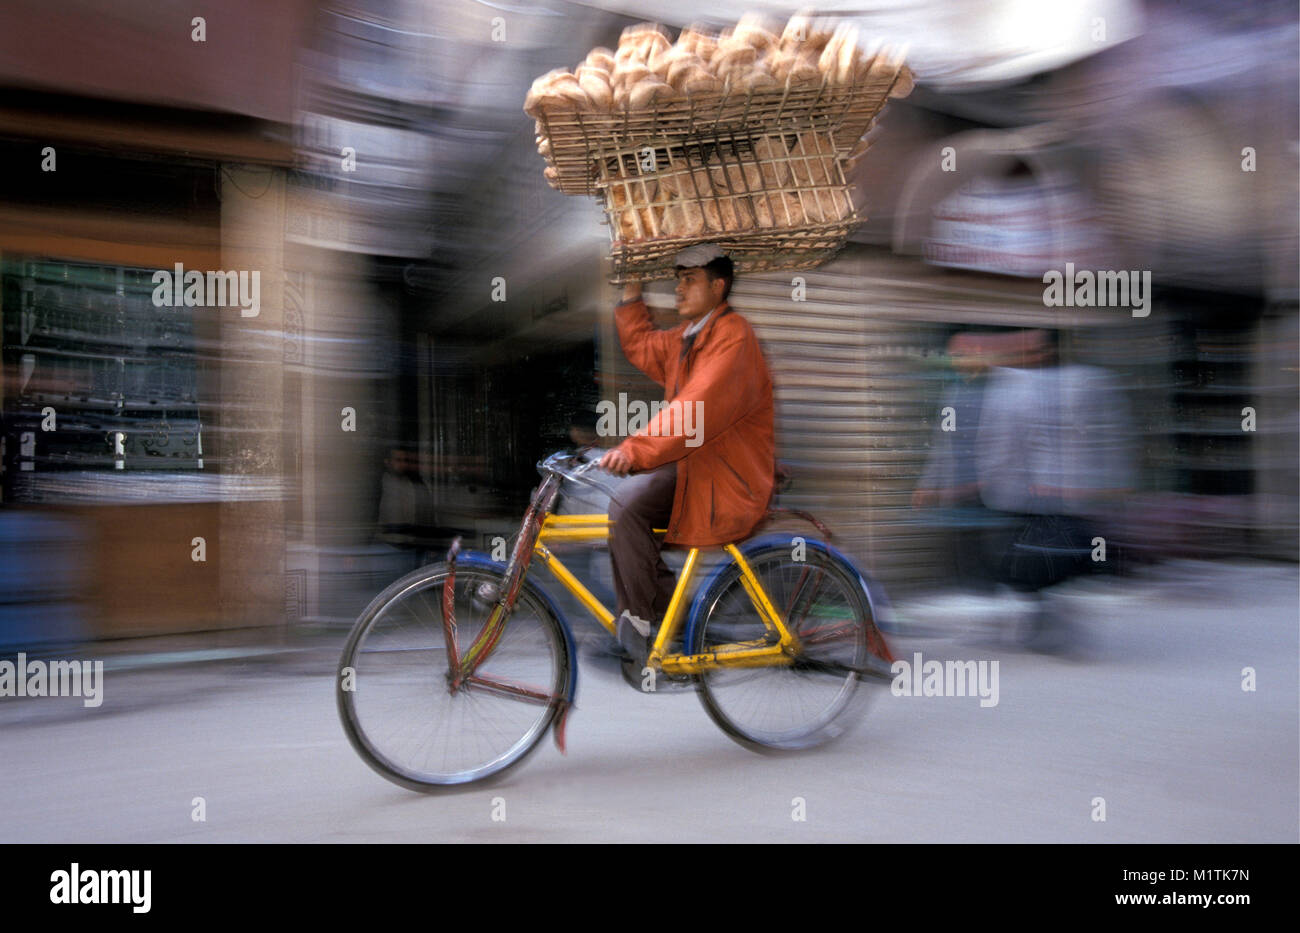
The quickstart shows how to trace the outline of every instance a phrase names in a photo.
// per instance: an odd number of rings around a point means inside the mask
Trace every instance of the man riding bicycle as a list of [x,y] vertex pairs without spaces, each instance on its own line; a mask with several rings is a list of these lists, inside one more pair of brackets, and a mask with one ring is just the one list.
[[664,388],[666,404],[648,425],[602,456],[600,466],[617,475],[635,474],[620,492],[620,502],[611,503],[609,544],[617,602],[619,642],[639,662],[643,663],[673,592],[675,577],[662,558],[654,527],[668,527],[662,543],[707,548],[746,538],[766,514],[774,483],[775,455],[772,381],[759,342],[750,324],[726,303],[734,276],[733,263],[716,244],[702,244],[682,250],[676,258],[676,307],[683,323],[669,330],[655,329],[639,282],[628,283],[615,314],[622,348],[629,361]]

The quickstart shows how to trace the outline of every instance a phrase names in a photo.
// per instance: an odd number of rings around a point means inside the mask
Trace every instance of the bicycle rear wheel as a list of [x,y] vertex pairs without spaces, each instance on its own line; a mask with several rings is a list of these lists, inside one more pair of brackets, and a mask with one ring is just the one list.
[[[809,546],[804,560],[793,560],[789,548],[769,548],[745,557],[784,622],[800,641],[801,651],[791,665],[748,668],[723,668],[700,674],[696,682],[707,714],[733,739],[755,750],[800,750],[825,743],[847,732],[861,673],[870,656],[874,623],[857,574],[832,555]],[[733,562],[702,597],[703,616],[693,635],[692,653],[702,653],[730,643],[765,639],[774,644],[777,636],[767,630],[745,589],[739,566]]]
[[[410,789],[422,791],[486,780],[520,762],[541,740],[564,704],[571,678],[571,660],[564,629],[541,597],[525,584],[493,650],[477,671],[483,681],[463,685],[453,693],[441,606],[448,565],[440,563],[414,572],[392,584],[370,604],[355,624],[340,661],[336,691],[340,714],[347,736],[363,759],[385,778]],[[499,594],[500,574],[463,564],[456,567],[453,588],[458,654],[462,656],[484,627]]]

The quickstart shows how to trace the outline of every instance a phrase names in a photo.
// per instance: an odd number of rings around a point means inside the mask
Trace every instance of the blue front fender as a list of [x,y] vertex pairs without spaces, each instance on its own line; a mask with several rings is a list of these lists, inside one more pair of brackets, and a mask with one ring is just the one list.
[[[578,672],[578,657],[573,635],[566,618],[549,594],[542,588],[525,577],[521,587],[539,600],[555,617],[563,634],[570,659],[570,676],[565,698],[570,705],[575,703]],[[471,550],[459,552],[456,561],[457,567],[467,566],[479,569],[491,571],[504,578],[507,564],[492,559],[484,553]]]

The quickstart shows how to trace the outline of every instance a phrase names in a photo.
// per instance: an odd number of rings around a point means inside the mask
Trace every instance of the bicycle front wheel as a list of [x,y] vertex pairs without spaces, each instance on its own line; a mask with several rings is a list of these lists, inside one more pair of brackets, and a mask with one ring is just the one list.
[[[847,731],[862,670],[870,654],[873,618],[856,573],[830,554],[809,546],[804,560],[793,560],[789,548],[769,548],[745,557],[780,618],[800,642],[800,652],[785,666],[714,669],[698,676],[697,688],[707,713],[731,738],[752,749],[798,750],[826,743]],[[765,626],[746,590],[739,566],[733,562],[702,597],[703,616],[693,635],[692,653],[701,653],[739,642],[777,642],[777,635]]]
[[[420,569],[395,582],[375,599],[356,622],[341,658],[336,692],[341,719],[350,741],[365,761],[385,778],[410,789],[422,791],[486,780],[517,764],[539,743],[564,705],[571,676],[571,659],[563,628],[542,598],[526,583],[494,646],[471,681],[453,690],[450,658],[442,620],[443,588],[450,568],[444,563]],[[459,564],[453,586],[457,654],[462,656],[482,631],[499,596],[500,574]]]

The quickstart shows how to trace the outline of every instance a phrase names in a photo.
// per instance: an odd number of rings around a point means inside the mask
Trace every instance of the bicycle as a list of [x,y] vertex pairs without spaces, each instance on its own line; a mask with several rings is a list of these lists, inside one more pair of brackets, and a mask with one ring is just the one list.
[[[391,584],[366,607],[352,629],[340,660],[335,694],[346,734],[365,762],[384,777],[411,790],[426,791],[494,779],[522,761],[551,729],[561,753],[577,687],[574,639],[567,621],[547,592],[527,577],[534,557],[613,635],[615,617],[562,563],[547,544],[607,540],[609,516],[552,514],[563,479],[610,490],[587,475],[596,464],[560,451],[537,465],[544,479],[533,493],[507,564],[453,544],[446,560],[414,571]],[[721,547],[727,557],[687,599],[699,567],[701,548],[690,548],[642,674],[650,690],[660,676],[695,685],[708,716],[731,738],[753,750],[793,751],[818,746],[843,734],[856,688],[865,677],[889,681],[894,658],[875,620],[887,605],[882,593],[840,552],[819,538],[771,534]],[[813,517],[797,510],[770,509],[769,518],[785,513],[808,521],[826,537],[830,533]]]

